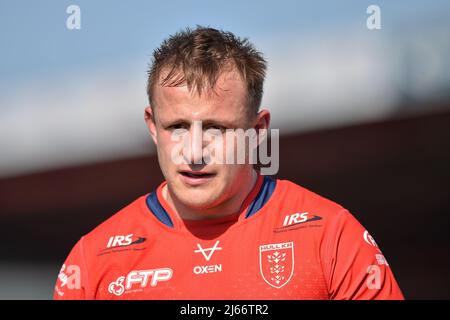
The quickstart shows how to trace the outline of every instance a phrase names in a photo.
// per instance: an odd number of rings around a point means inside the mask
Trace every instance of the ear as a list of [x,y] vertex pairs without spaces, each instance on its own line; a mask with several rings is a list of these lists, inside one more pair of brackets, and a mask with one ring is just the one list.
[[267,138],[270,122],[270,113],[268,110],[264,109],[257,114],[253,127],[256,131],[258,135],[258,145]]
[[262,109],[264,110],[259,111],[256,118],[253,128],[257,130],[266,129],[268,130],[270,123],[270,112],[266,109]]
[[155,145],[157,145],[157,134],[155,122],[154,112],[151,106],[147,106],[145,109],[144,117],[146,124],[148,128],[153,141],[154,141]]

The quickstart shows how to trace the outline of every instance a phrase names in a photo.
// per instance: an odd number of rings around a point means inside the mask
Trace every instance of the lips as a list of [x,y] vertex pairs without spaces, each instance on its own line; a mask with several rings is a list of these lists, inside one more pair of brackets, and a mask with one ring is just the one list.
[[185,184],[192,186],[195,186],[207,183],[207,182],[211,181],[216,174],[211,172],[194,171],[188,170],[181,170],[183,171],[179,171],[181,178]]
[[201,172],[183,171],[180,172],[180,173],[185,176],[193,178],[199,178],[212,176],[214,175],[213,173]]

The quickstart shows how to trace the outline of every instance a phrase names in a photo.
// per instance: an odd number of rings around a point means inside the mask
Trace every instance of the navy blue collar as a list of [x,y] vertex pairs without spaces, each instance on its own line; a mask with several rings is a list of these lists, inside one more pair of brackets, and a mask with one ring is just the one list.
[[[255,214],[265,205],[272,195],[275,189],[277,181],[267,176],[265,176],[259,191],[257,195],[250,204],[246,213],[245,218],[247,219]],[[147,206],[157,219],[165,225],[173,228],[173,223],[168,213],[163,207],[159,201],[157,195],[156,190],[147,196],[146,201]]]

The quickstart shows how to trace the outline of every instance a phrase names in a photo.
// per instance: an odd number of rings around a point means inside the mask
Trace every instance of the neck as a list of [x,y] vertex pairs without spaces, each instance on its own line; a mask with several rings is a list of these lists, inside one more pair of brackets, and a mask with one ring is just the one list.
[[252,169],[247,178],[239,183],[239,190],[237,190],[230,197],[214,207],[206,208],[192,208],[183,204],[175,197],[172,194],[166,184],[162,191],[163,197],[175,212],[181,220],[195,220],[212,219],[226,216],[238,213],[241,208],[243,203],[255,185],[257,180],[257,175],[256,171]]

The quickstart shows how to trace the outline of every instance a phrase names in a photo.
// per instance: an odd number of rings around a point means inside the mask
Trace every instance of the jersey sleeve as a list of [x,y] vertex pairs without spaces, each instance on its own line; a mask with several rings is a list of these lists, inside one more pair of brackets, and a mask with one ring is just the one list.
[[54,300],[76,300],[89,299],[88,288],[88,277],[86,263],[83,250],[83,238],[81,238],[72,249],[61,268],[57,278],[53,296]]
[[371,235],[364,228],[347,210],[343,210],[338,215],[327,227],[324,243],[325,247],[322,251],[322,260],[324,264],[324,271],[327,281],[330,298],[335,300],[350,299],[370,300],[374,299],[387,300],[400,300],[404,299],[403,295],[395,279],[392,271],[387,261]]

